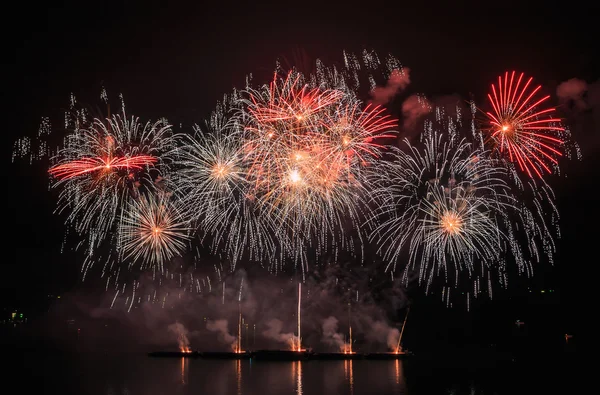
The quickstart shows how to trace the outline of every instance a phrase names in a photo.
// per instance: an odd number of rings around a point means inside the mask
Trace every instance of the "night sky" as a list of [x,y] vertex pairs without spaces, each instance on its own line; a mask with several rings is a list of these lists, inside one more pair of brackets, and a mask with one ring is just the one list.
[[[438,6],[431,2],[362,2],[323,7],[324,2],[285,2],[275,6],[260,6],[250,1],[238,6],[227,2],[179,6],[156,1],[112,3],[111,2],[55,2],[47,9],[21,2],[3,14],[4,67],[4,125],[3,130],[4,206],[8,219],[2,238],[7,253],[1,264],[0,284],[3,307],[31,308],[46,301],[43,295],[63,293],[78,286],[78,263],[65,258],[59,252],[64,230],[60,219],[52,214],[56,201],[48,190],[44,164],[11,164],[12,143],[21,136],[35,134],[42,116],[54,116],[67,106],[71,91],[82,102],[100,106],[100,89],[105,86],[112,101],[122,92],[128,111],[144,120],[165,117],[174,124],[192,125],[206,117],[220,98],[234,87],[242,87],[246,74],[269,75],[277,59],[303,52],[310,59],[339,60],[343,49],[355,51],[370,47],[382,54],[389,52],[411,69],[411,83],[400,99],[422,92],[430,98],[452,95],[468,98],[470,94],[482,101],[491,81],[506,70],[519,70],[533,76],[558,105],[556,86],[574,77],[595,85],[595,97],[588,89],[588,110],[580,110],[567,103],[561,110],[583,150],[584,161],[563,164],[567,177],[552,179],[561,215],[562,238],[558,242],[558,259],[555,267],[540,269],[528,284],[533,290],[554,289],[557,295],[551,302],[537,302],[524,291],[509,302],[492,301],[481,317],[493,316],[502,307],[551,324],[560,321],[565,331],[576,332],[584,327],[583,313],[592,302],[595,293],[590,284],[596,270],[598,241],[597,172],[600,150],[598,95],[599,62],[593,32],[596,27],[591,6],[576,3],[478,2],[462,7],[452,4]],[[441,311],[435,300],[429,310],[421,310],[421,322],[427,323],[426,314]],[[473,320],[463,313],[453,324],[459,332],[462,320]]]

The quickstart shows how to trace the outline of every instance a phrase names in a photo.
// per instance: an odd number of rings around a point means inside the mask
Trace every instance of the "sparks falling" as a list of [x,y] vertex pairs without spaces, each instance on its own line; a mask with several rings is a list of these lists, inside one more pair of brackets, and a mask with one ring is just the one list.
[[123,252],[123,261],[129,260],[133,263],[142,260],[142,267],[147,266],[153,267],[162,272],[164,263],[174,257],[182,254],[186,250],[190,228],[188,223],[182,218],[176,203],[170,200],[170,195],[163,193],[156,195],[144,195],[131,203],[121,223],[120,234],[122,238]]

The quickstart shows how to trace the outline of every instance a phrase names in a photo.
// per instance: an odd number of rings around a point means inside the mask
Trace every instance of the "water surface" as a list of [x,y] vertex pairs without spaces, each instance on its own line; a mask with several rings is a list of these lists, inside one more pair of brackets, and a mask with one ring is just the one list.
[[8,371],[20,393],[76,395],[143,395],[166,394],[222,395],[229,394],[243,395],[254,394],[274,395],[293,394],[299,395],[328,394],[350,395],[367,394],[406,394],[410,395],[437,394],[476,395],[554,393],[573,393],[573,368],[558,357],[553,361],[521,363],[504,359],[484,358],[455,358],[451,356],[385,361],[324,361],[278,362],[247,360],[212,360],[173,358],[152,358],[142,354],[45,354],[23,353]]

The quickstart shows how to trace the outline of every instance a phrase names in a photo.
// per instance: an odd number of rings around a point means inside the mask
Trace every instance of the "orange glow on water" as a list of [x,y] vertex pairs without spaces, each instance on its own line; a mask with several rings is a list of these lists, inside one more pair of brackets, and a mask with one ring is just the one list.
[[189,366],[187,361],[185,357],[182,357],[181,360],[181,380],[182,384],[186,384],[188,375],[188,370]]

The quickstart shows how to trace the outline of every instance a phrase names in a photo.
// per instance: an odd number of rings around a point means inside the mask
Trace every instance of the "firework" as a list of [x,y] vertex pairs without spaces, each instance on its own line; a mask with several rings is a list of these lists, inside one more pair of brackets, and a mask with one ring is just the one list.
[[242,126],[243,152],[248,164],[247,180],[252,184],[253,193],[265,215],[271,216],[276,226],[281,261],[289,258],[306,263],[307,249],[325,251],[331,243],[344,247],[350,244],[343,232],[349,221],[355,229],[361,227],[356,223],[362,204],[361,199],[365,194],[362,180],[364,169],[379,157],[382,146],[379,139],[392,137],[396,121],[385,115],[382,108],[375,106],[364,106],[340,76],[319,65],[317,76],[306,76],[292,70],[283,78],[276,73],[273,82],[258,89],[247,88],[242,94],[242,105],[237,124]]
[[556,250],[555,237],[560,237],[559,214],[554,192],[550,185],[542,179],[529,178],[522,180],[521,174],[516,168],[507,166],[508,175],[507,180],[518,211],[513,214],[512,223],[504,223],[510,238],[510,249],[513,253],[512,257],[516,264],[520,274],[533,275],[534,264],[546,261],[553,263]]
[[395,267],[405,251],[409,252],[407,270],[418,268],[420,281],[430,285],[435,277],[453,275],[455,284],[462,273],[472,276],[478,263],[485,269],[497,263],[508,238],[500,229],[499,224],[504,211],[514,207],[505,178],[507,173],[504,168],[496,166],[485,151],[458,137],[455,129],[456,125],[451,123],[447,133],[438,133],[429,122],[422,138],[423,147],[419,148],[405,140],[407,150],[395,149],[391,151],[390,159],[381,163],[373,174],[373,183],[377,186],[373,195],[378,208],[377,217],[381,221],[373,232],[372,237],[380,246],[380,251],[391,267]]
[[[65,121],[74,127],[55,157],[49,172],[55,188],[60,190],[58,212],[67,211],[67,222],[88,239],[90,257],[105,239],[115,243],[107,271],[119,271],[122,260],[142,268],[151,267],[160,278],[168,261],[184,252],[193,234],[233,269],[238,261],[247,260],[278,267],[291,260],[305,271],[309,262],[321,259],[337,260],[342,249],[353,254],[364,247],[363,232],[367,231],[392,269],[407,255],[407,270],[417,269],[421,281],[429,285],[438,276],[457,285],[459,277],[484,279],[493,269],[503,277],[508,263],[514,261],[521,272],[531,273],[532,263],[554,252],[553,230],[558,216],[551,187],[540,177],[557,169],[559,156],[568,155],[565,145],[568,132],[546,106],[549,97],[536,97],[542,88],[532,88],[532,80],[513,72],[500,77],[489,96],[491,108],[485,129],[463,136],[458,132],[462,120],[449,121],[444,131],[428,120],[420,142],[390,149],[389,158],[382,159],[389,138],[395,138],[397,121],[386,114],[384,107],[364,103],[359,97],[361,88],[371,91],[394,73],[402,73],[402,66],[391,56],[382,62],[375,53],[365,52],[359,56],[345,53],[343,67],[327,67],[317,59],[314,75],[277,69],[270,83],[256,87],[249,85],[225,98],[204,126],[194,126],[194,134],[173,135],[166,120],[144,124],[124,114],[101,119],[80,111]],[[50,152],[47,146],[31,149],[40,143],[23,139],[14,147],[18,151]],[[436,122],[446,117],[438,108]],[[190,287],[201,288],[192,278]],[[493,150],[488,151],[487,142],[493,142]]]
[[196,126],[196,136],[182,135],[175,136],[179,142],[179,148],[173,153],[175,165],[177,169],[172,175],[171,181],[177,188],[177,192],[189,212],[190,216],[198,222],[202,222],[202,218],[210,218],[218,215],[219,211],[226,210],[232,206],[236,195],[244,188],[245,178],[245,169],[238,141],[231,135],[225,134],[221,131],[203,134],[200,128]]
[[335,157],[339,155],[345,156],[348,167],[354,159],[364,165],[381,155],[380,150],[386,147],[373,141],[389,138],[393,138],[397,136],[390,131],[397,126],[398,121],[385,114],[385,109],[380,106],[368,105],[362,110],[360,102],[354,102],[338,108],[333,114],[326,114],[327,119],[323,123],[327,131],[323,146],[327,148],[326,157]]
[[531,176],[536,175],[541,178],[544,173],[552,173],[551,166],[558,166],[558,157],[563,155],[564,138],[562,135],[565,129],[561,124],[561,120],[553,116],[554,108],[545,106],[550,96],[538,97],[542,86],[532,87],[532,78],[525,78],[522,72],[516,79],[516,72],[511,73],[506,72],[504,76],[498,76],[498,85],[491,84],[492,92],[487,96],[494,112],[486,112],[489,124],[487,130],[490,140],[494,142],[495,148],[503,157],[517,164],[520,170]]
[[78,118],[76,129],[65,138],[64,145],[53,159],[57,162],[48,170],[54,181],[53,188],[60,188],[58,210],[60,212],[70,209],[67,215],[67,223],[73,225],[77,233],[85,235],[92,250],[111,233],[113,225],[130,198],[135,198],[141,190],[151,190],[158,175],[158,166],[161,162],[160,155],[170,149],[170,126],[163,121],[141,124],[135,117],[127,118],[124,114],[110,117],[103,120],[97,118],[88,123],[85,117]]
[[[556,252],[555,237],[560,237],[559,215],[554,192],[551,187],[543,178],[533,177],[512,162],[493,156],[495,165],[504,168],[507,174],[505,179],[510,188],[510,192],[517,210],[511,212],[511,219],[505,218],[504,225],[505,232],[509,237],[509,249],[512,253],[512,258],[520,274],[532,275],[534,264],[546,260],[552,264]],[[570,160],[575,152],[577,159],[581,159],[581,153],[578,144],[572,140],[568,129],[560,130],[555,130],[560,137],[564,155]],[[471,112],[473,116],[471,124],[473,138],[482,148],[486,143],[485,136],[488,135],[489,129],[477,130],[475,119],[478,108],[471,102]],[[508,280],[504,279],[504,284]]]
[[130,174],[142,170],[146,166],[151,165],[157,161],[157,158],[147,155],[141,155],[129,158],[125,157],[119,158],[110,157],[109,154],[104,157],[86,158],[75,160],[52,167],[49,171],[50,175],[60,180],[65,180],[75,178],[79,176],[85,176],[91,173],[105,173],[97,176],[98,178],[109,177],[111,176],[106,174],[122,170]]
[[181,255],[187,245],[188,234],[190,229],[188,223],[182,216],[177,204],[171,201],[169,193],[159,192],[155,195],[144,194],[130,202],[120,226],[119,234],[122,247],[123,260],[129,259],[133,262],[142,261],[142,267],[156,267],[162,272],[164,262],[169,260],[175,256]]
[[235,102],[227,98],[217,108],[204,129],[196,125],[194,136],[184,135],[176,135],[179,147],[168,155],[172,162],[174,171],[171,178],[177,197],[181,200],[185,216],[193,222],[199,232],[202,241],[208,241],[214,253],[228,260],[233,269],[241,257],[260,262],[270,262],[275,250],[275,232],[271,216],[261,215],[253,189],[247,179],[248,165],[242,151],[242,143],[234,121],[230,118],[228,106]]
[[[154,268],[182,251],[176,240],[153,238],[134,228],[149,225],[154,201],[150,197],[168,187],[177,203],[177,215],[200,235],[200,241],[208,243],[217,255],[230,261],[232,268],[242,258],[277,265],[289,259],[307,264],[308,250],[315,250],[318,256],[331,245],[353,251],[356,244],[345,234],[346,230],[359,228],[365,191],[363,185],[365,168],[372,165],[382,150],[381,139],[391,137],[396,121],[385,114],[381,107],[362,104],[356,94],[360,85],[359,70],[380,71],[382,64],[376,54],[365,52],[361,57],[345,54],[345,66],[340,69],[326,67],[318,60],[315,75],[304,75],[294,70],[282,76],[277,71],[271,84],[236,92],[221,103],[204,128],[196,127],[194,136],[180,134],[173,137],[169,126],[163,121],[143,126],[133,117],[130,122],[124,115],[91,120],[85,111],[70,112],[64,120],[76,130],[67,137],[49,172],[60,189],[59,211],[70,209],[66,221],[89,240],[89,258],[109,234],[117,245],[119,256],[109,258],[108,272],[119,259],[145,260]],[[389,58],[385,63],[390,74],[401,66]],[[368,86],[374,87],[374,77],[370,75]],[[114,227],[119,217],[118,231]]]

